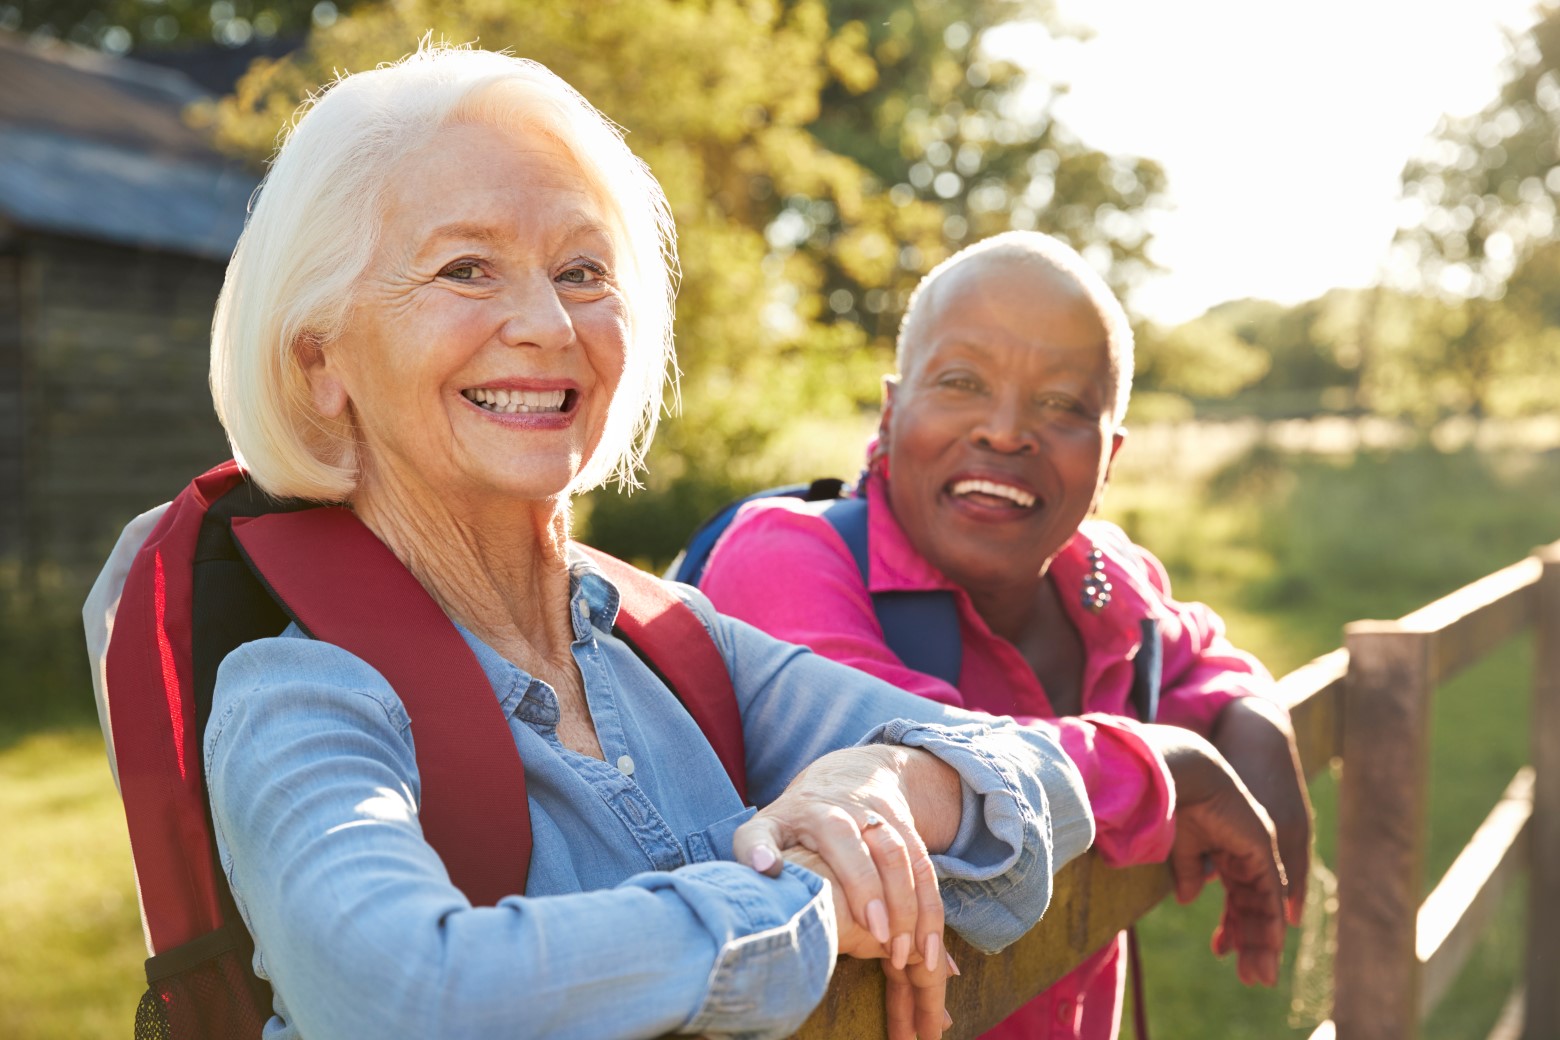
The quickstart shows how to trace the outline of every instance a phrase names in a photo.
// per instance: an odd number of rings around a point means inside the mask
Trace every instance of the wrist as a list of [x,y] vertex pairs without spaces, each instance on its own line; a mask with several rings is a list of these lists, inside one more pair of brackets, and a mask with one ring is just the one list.
[[1266,698],[1252,696],[1236,699],[1225,706],[1215,720],[1211,735],[1212,742],[1221,749],[1236,747],[1276,738],[1284,743],[1292,743],[1294,739],[1292,720],[1284,707]]
[[962,816],[963,800],[963,784],[958,772],[931,752],[915,747],[894,747],[893,751],[900,760],[899,775],[902,788],[918,833],[930,852],[936,854],[946,852],[957,835]]

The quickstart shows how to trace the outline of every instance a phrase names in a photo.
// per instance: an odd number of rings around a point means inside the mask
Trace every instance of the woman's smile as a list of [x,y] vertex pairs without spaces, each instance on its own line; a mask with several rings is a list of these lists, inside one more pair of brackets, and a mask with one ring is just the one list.
[[1024,519],[1044,508],[1044,501],[1026,486],[1007,477],[989,474],[960,474],[945,485],[943,494],[951,506],[965,516],[978,522],[999,523]]
[[462,391],[460,395],[492,420],[507,426],[531,430],[560,429],[568,427],[576,418],[581,395],[578,387],[571,384],[554,386],[533,380],[506,380]]

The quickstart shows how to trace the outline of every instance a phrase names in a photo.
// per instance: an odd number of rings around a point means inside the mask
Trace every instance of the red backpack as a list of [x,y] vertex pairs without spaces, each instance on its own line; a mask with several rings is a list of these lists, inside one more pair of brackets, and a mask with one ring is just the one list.
[[[250,970],[253,949],[217,861],[200,757],[218,664],[242,642],[277,635],[292,621],[311,636],[344,647],[377,669],[397,691],[412,721],[423,799],[420,816],[426,837],[443,859],[451,878],[476,906],[524,891],[531,841],[523,765],[489,682],[458,631],[419,583],[348,509],[266,497],[230,460],[199,477],[176,498],[135,557],[124,586],[107,655],[105,677],[114,746],[142,907],[153,955],[145,964],[149,987],[136,1012],[136,1040],[255,1040],[272,1013],[269,987]],[[703,624],[662,582],[610,556],[586,549],[621,592],[617,631],[677,695],[716,751],[739,793],[746,799],[742,723],[725,664]]]

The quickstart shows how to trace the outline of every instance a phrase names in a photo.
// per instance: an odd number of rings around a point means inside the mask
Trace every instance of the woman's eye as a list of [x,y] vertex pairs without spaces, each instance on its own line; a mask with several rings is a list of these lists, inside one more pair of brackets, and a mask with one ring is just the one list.
[[458,281],[470,281],[476,279],[481,273],[480,265],[476,262],[467,260],[458,262],[447,267],[441,272],[441,276]]
[[1075,398],[1064,395],[1048,395],[1038,399],[1039,407],[1049,412],[1078,416],[1084,415],[1086,410],[1082,402]]
[[558,277],[559,281],[574,285],[585,285],[601,280],[605,273],[601,267],[590,263],[580,263],[563,271]]

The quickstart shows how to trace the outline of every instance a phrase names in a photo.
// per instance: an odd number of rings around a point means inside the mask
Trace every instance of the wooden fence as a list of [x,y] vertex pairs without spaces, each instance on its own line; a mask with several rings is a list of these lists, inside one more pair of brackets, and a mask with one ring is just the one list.
[[[1559,542],[1394,622],[1360,621],[1346,626],[1345,647],[1317,659],[1279,680],[1279,695],[1289,708],[1308,777],[1342,759],[1338,828],[1338,919],[1333,1018],[1316,1029],[1310,1040],[1411,1040],[1458,973],[1504,893],[1526,876],[1530,890],[1525,974],[1490,1040],[1560,1039],[1560,546]],[[1439,685],[1528,627],[1534,632],[1531,764],[1522,768],[1447,873],[1422,903],[1431,698]],[[998,956],[983,956],[950,934],[949,946],[964,973],[947,995],[956,1038],[973,1037],[988,1029],[1154,907],[1171,889],[1168,866],[1109,869],[1091,854],[1059,871],[1048,915],[1031,933]],[[873,963],[843,959],[829,994],[798,1035],[802,1040],[884,1037],[881,974]]]

